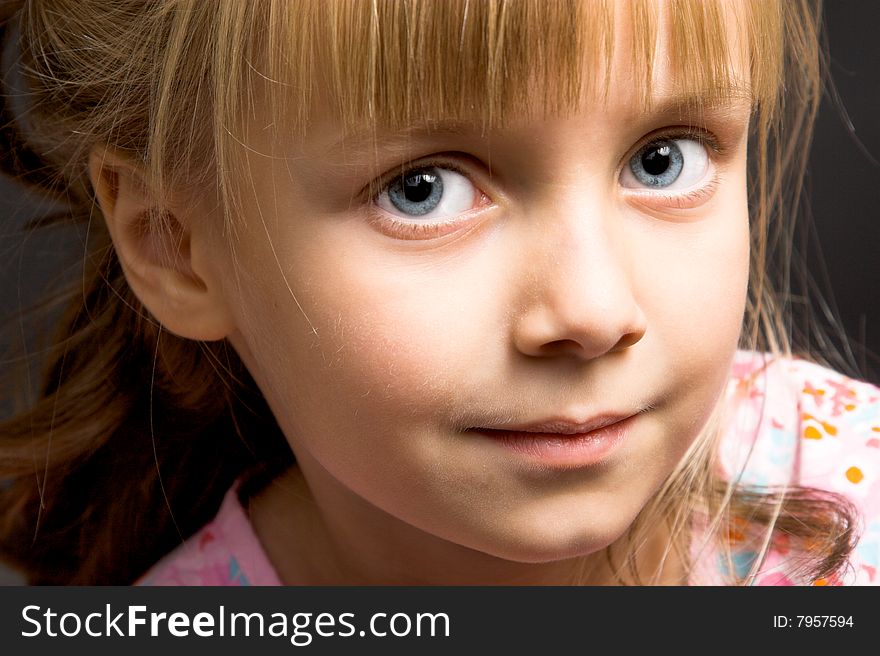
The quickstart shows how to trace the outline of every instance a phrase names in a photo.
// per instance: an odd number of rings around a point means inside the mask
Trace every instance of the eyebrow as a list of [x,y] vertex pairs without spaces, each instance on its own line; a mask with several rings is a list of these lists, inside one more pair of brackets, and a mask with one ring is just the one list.
[[[439,139],[479,132],[484,140],[494,128],[488,127],[482,130],[480,120],[442,119],[425,124],[419,123],[393,130],[374,125],[349,130],[339,139],[320,148],[325,152],[335,152],[340,150],[358,160],[374,154],[380,146],[384,154],[396,151],[403,156],[412,142],[427,139]],[[698,116],[710,115],[715,118],[730,119],[749,114],[753,103],[752,95],[746,91],[738,88],[727,89],[723,96],[715,100],[707,100],[707,94],[691,93],[662,97],[652,102],[650,108],[633,112],[631,119],[642,120],[651,118],[668,119],[675,117],[679,120],[694,119]]]
[[653,116],[663,117],[675,115],[690,117],[700,114],[710,114],[715,117],[728,118],[734,118],[750,112],[754,102],[753,95],[747,91],[736,88],[731,88],[726,90],[723,96],[715,99],[707,99],[705,94],[693,93],[681,94],[670,97],[664,97],[652,104],[649,111],[640,112],[639,116],[643,118]]
[[[375,126],[355,129],[347,132],[339,139],[321,148],[326,152],[342,151],[356,159],[361,159],[373,154],[380,146],[384,153],[398,151],[401,155],[405,154],[411,142],[428,139],[439,139],[467,134],[472,135],[480,130],[480,122],[455,119],[443,119],[431,124],[417,124],[394,129]],[[481,137],[488,136],[488,129]]]

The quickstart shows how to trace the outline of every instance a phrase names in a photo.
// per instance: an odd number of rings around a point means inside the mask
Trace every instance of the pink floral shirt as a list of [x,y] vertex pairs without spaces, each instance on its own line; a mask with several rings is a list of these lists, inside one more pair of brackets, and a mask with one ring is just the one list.
[[[845,573],[830,580],[800,581],[787,568],[788,551],[783,540],[775,541],[754,582],[758,585],[880,585],[880,391],[878,387],[846,377],[822,366],[800,359],[774,359],[768,354],[740,351],[736,355],[726,393],[729,411],[720,453],[723,469],[729,477],[742,470],[741,484],[752,486],[791,483],[844,493],[861,512],[860,540]],[[253,530],[234,486],[226,495],[215,518],[148,571],[137,583],[147,585],[280,585],[280,580]],[[691,580],[692,584],[720,584],[730,565],[712,550],[701,551]],[[733,566],[739,574],[748,572],[757,554],[734,545]],[[697,538],[692,553],[697,554]]]

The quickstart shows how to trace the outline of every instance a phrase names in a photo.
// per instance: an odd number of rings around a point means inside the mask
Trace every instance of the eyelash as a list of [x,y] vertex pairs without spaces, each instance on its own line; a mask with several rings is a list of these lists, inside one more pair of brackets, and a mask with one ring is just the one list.
[[[447,157],[439,157],[403,166],[371,183],[369,187],[368,200],[370,207],[369,220],[380,228],[404,239],[427,239],[445,234],[449,228],[469,219],[477,210],[468,211],[444,221],[429,223],[408,222],[393,218],[376,206],[378,197],[385,192],[393,181],[408,172],[418,169],[435,167],[453,171],[470,180],[473,174]],[[631,157],[643,147],[653,142],[661,140],[692,139],[706,147],[712,160],[716,160],[724,156],[726,149],[713,133],[698,128],[686,127],[657,132],[644,137],[628,153],[624,159],[622,166],[628,165]],[[696,190],[683,193],[671,194],[648,190],[632,192],[636,195],[650,196],[665,205],[677,208],[682,208],[712,195],[718,187],[718,178],[716,174],[709,183]],[[491,199],[478,188],[482,205]]]
[[[714,163],[725,156],[728,149],[712,132],[694,127],[684,127],[682,128],[670,128],[644,137],[627,155],[623,161],[623,166],[627,166],[632,156],[644,147],[656,141],[688,139],[696,141],[706,148],[710,159]],[[720,182],[716,171],[711,180],[706,184],[695,190],[676,193],[665,193],[661,191],[647,190],[637,190],[629,192],[634,196],[650,196],[654,201],[669,207],[680,209],[686,208],[697,202],[711,197],[718,188]]]
[[[470,180],[474,177],[466,168],[445,157],[439,157],[401,167],[370,185],[369,203],[372,205],[369,219],[379,227],[392,232],[397,236],[410,239],[426,239],[442,235],[450,227],[468,219],[477,210],[471,210],[439,222],[427,223],[408,222],[393,218],[377,207],[376,203],[379,196],[386,191],[392,182],[406,173],[419,169],[435,167],[453,171]],[[490,200],[485,193],[479,190],[481,205]]]

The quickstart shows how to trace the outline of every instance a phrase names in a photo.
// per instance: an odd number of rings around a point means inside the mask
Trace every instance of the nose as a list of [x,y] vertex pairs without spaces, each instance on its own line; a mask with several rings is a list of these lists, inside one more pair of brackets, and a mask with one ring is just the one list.
[[583,203],[578,210],[557,198],[552,211],[531,216],[523,269],[523,302],[514,324],[514,344],[519,351],[530,356],[566,356],[589,361],[611,352],[621,352],[639,342],[647,331],[646,317],[637,299],[631,264],[637,255],[628,243],[624,229],[609,228],[611,208],[591,208],[601,212],[602,216],[584,216]]

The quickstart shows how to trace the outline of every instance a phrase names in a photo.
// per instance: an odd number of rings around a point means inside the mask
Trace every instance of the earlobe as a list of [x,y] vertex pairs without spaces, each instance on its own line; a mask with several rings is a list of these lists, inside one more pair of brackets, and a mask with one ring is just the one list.
[[[89,172],[96,198],[127,281],[132,290],[158,322],[168,331],[185,338],[208,341],[222,339],[232,332],[233,326],[221,282],[216,276],[216,269],[194,270],[192,256],[193,242],[209,238],[207,232],[197,230],[197,223],[183,212],[172,209],[166,199],[159,199],[151,187],[142,168],[125,155],[108,147],[96,147],[89,156]],[[209,245],[198,243],[203,249]]]

